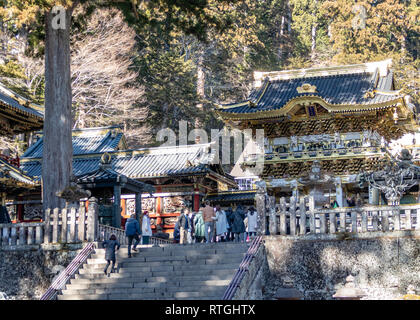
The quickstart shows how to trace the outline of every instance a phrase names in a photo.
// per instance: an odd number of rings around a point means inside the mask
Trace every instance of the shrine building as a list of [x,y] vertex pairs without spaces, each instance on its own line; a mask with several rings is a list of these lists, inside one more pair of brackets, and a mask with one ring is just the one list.
[[[132,214],[137,212],[147,210],[150,214],[153,230],[161,229],[164,233],[172,233],[180,210],[185,204],[197,211],[201,202],[207,194],[236,187],[236,183],[229,175],[224,172],[220,164],[214,162],[210,144],[197,144],[181,146],[167,147],[144,148],[133,150],[128,150],[124,135],[118,126],[73,130],[73,173],[79,185],[91,191],[93,196],[99,199],[100,209],[100,223],[119,227],[124,225],[126,219]],[[40,183],[43,141],[40,133],[39,140],[28,149],[20,160],[22,170],[36,182]],[[24,206],[25,218],[33,218],[42,213],[40,188],[18,203]],[[116,212],[121,209],[121,218]]]
[[[28,100],[12,91],[0,84],[0,136],[12,138],[20,136],[22,140],[28,142],[33,131],[43,128],[43,108],[32,103]],[[40,187],[39,183],[20,169],[20,161],[18,155],[12,155],[8,149],[0,150],[0,194],[1,206],[5,207],[6,199],[17,201],[23,196],[32,190]]]
[[228,127],[241,129],[252,129],[254,137],[258,129],[264,129],[263,152],[259,154],[245,149],[240,165],[243,170],[251,172],[259,166],[263,166],[258,175],[259,179],[264,180],[270,193],[279,196],[295,194],[304,195],[311,193],[311,187],[306,183],[311,172],[319,167],[322,174],[331,180],[321,187],[321,198],[327,201],[327,195],[336,200],[340,207],[346,206],[346,195],[359,193],[370,204],[379,204],[382,200],[377,189],[362,190],[357,183],[357,175],[364,170],[372,170],[382,158],[388,156],[391,144],[408,134],[418,131],[417,110],[408,97],[395,88],[393,72],[391,68],[391,59],[382,61],[351,65],[270,72],[254,72],[255,86],[246,100],[236,103],[220,105],[215,110]]

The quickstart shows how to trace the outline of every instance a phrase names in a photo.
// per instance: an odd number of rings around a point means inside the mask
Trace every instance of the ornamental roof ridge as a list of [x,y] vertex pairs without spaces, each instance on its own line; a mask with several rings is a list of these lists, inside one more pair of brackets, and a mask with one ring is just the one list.
[[342,65],[296,69],[266,72],[254,71],[254,83],[255,87],[260,87],[263,80],[268,77],[270,81],[277,80],[287,80],[299,78],[305,78],[318,76],[322,77],[330,75],[336,75],[358,73],[373,73],[377,69],[379,69],[379,73],[381,77],[386,76],[392,63],[392,58],[380,61],[356,64]]

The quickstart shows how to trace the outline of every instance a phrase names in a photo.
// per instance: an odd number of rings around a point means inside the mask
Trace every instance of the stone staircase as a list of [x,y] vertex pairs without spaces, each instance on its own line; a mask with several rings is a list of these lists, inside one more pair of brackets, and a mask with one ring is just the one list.
[[122,246],[117,253],[116,271],[107,276],[102,272],[107,262],[104,259],[104,249],[95,249],[95,252],[87,261],[58,297],[59,300],[144,300],[151,299],[155,300],[166,299],[174,300],[178,299],[207,300],[220,300],[239,266],[248,248],[248,244],[227,242],[221,243],[183,245],[175,244],[165,244],[157,246],[138,246],[139,252],[133,252],[133,258],[127,258],[127,246]]

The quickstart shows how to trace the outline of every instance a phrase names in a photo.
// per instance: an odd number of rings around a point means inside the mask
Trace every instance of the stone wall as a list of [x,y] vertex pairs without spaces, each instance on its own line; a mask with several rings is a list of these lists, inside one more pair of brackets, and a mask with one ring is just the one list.
[[294,280],[294,287],[302,293],[305,299],[332,299],[333,294],[344,285],[346,277],[351,274],[355,277],[355,285],[365,291],[367,296],[362,299],[399,299],[406,293],[408,285],[413,285],[418,295],[420,291],[420,231],[385,232],[374,232],[363,234],[333,234],[297,236],[265,236],[265,243],[268,263],[271,275],[266,281],[265,299],[274,299],[276,289],[283,286],[283,280],[287,275]]
[[50,285],[54,277],[70,263],[80,250],[82,246],[81,244],[71,246],[53,245],[43,245],[33,250],[0,250],[0,294],[0,300],[2,296],[12,300],[35,300],[40,298]]

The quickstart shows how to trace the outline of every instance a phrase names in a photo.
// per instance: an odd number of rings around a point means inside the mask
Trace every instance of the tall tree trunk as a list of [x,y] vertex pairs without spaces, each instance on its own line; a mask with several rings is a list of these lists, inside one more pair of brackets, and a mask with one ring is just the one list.
[[50,11],[46,13],[45,22],[46,26],[45,55],[45,110],[42,170],[43,188],[43,204],[44,208],[61,208],[65,205],[64,201],[56,196],[56,192],[61,190],[69,184],[69,180],[72,172],[72,156],[73,152],[72,143],[72,116],[71,112],[72,100],[70,64],[70,27],[72,10],[68,9],[65,13],[65,19],[64,28],[54,28],[54,19],[55,15]]
[[[196,90],[199,101],[197,105],[199,115],[200,114],[201,114],[203,110],[203,105],[202,101],[204,100],[205,96],[205,75],[203,62],[204,58],[204,49],[202,44],[200,48],[198,60],[197,65],[197,81]],[[199,117],[197,116],[195,119],[195,128],[201,128],[203,124],[202,123]],[[195,142],[198,143],[205,143],[202,141],[200,141],[200,137],[196,137]]]

